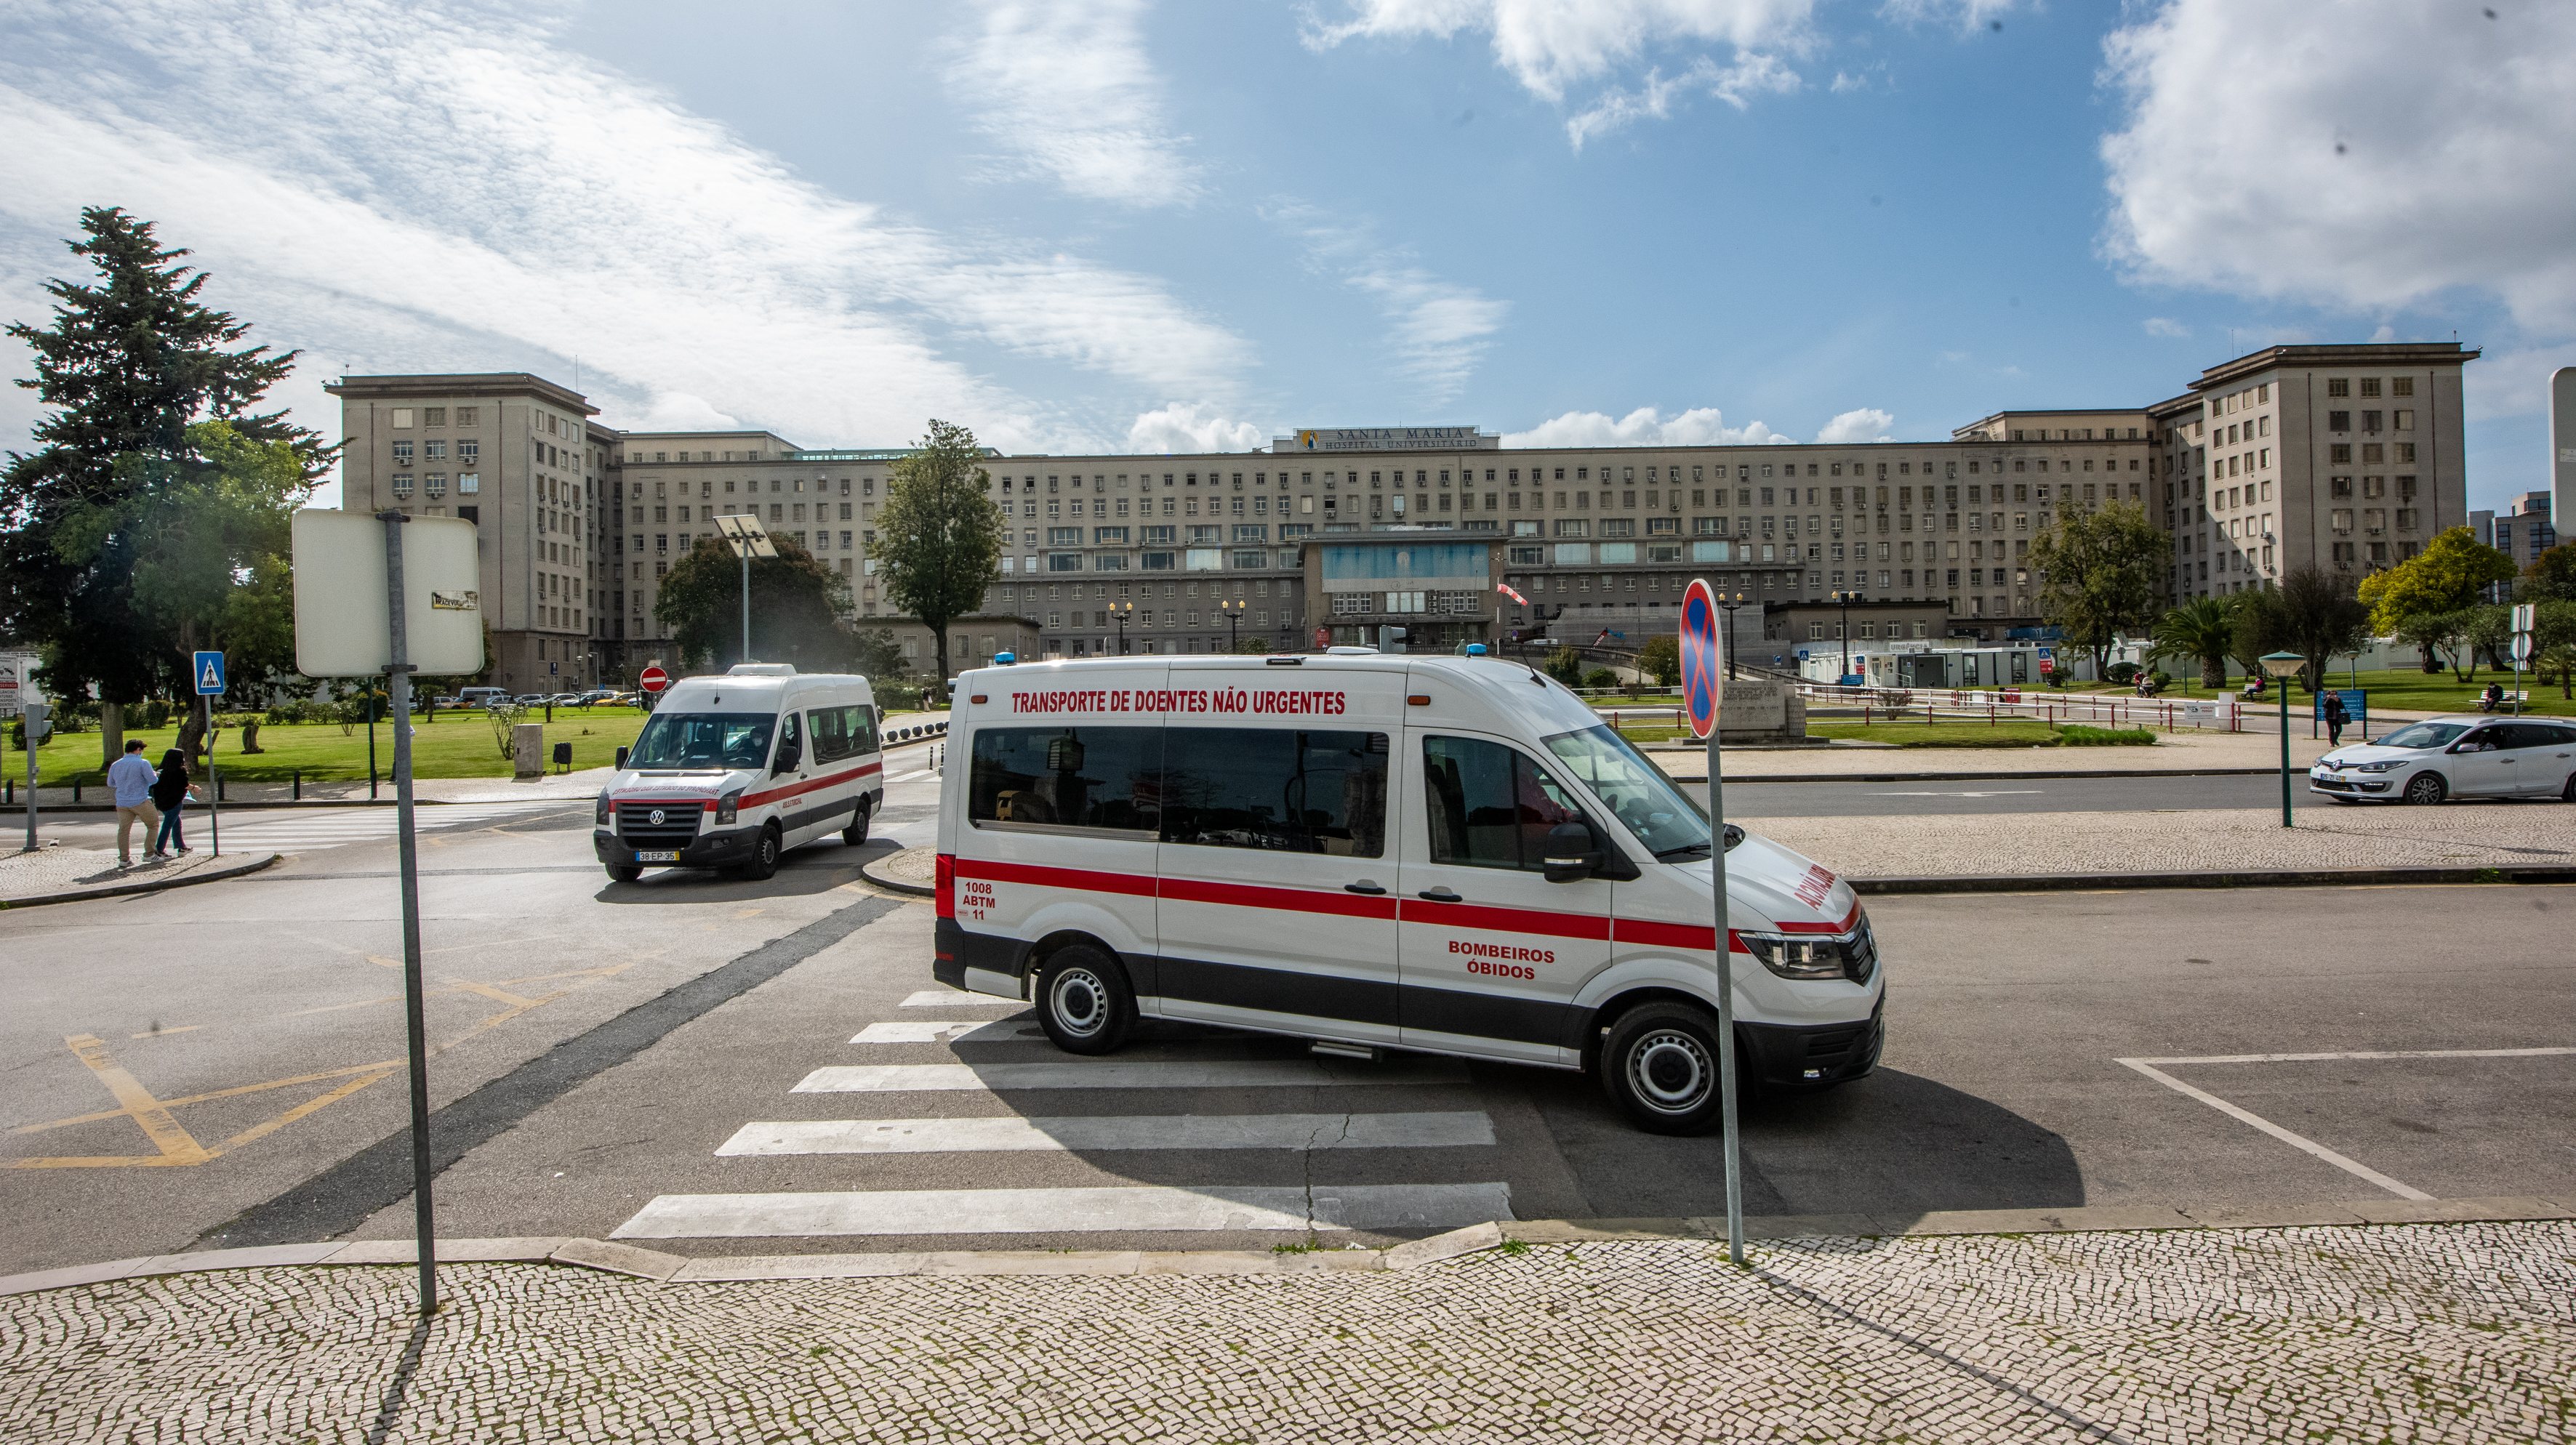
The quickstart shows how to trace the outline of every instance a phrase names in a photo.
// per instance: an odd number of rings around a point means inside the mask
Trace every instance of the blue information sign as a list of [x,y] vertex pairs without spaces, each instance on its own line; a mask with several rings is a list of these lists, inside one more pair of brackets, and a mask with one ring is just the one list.
[[220,651],[198,651],[193,654],[192,670],[195,681],[195,692],[202,696],[219,695],[225,691],[225,654]]
[[1719,610],[1712,591],[1704,579],[1694,579],[1687,589],[1680,611],[1679,642],[1685,711],[1695,737],[1706,738],[1716,729],[1722,700],[1723,674],[1722,646],[1718,625]]

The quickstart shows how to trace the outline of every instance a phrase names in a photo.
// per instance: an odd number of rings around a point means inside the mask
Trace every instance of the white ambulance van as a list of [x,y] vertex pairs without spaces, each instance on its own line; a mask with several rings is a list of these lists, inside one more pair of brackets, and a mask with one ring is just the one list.
[[[1403,1050],[1591,1070],[1639,1125],[1655,1132],[1697,1133],[1718,1121],[1711,842],[1706,812],[1568,690],[1523,665],[1479,656],[1382,656],[1353,648],[1347,655],[1079,660],[969,671],[954,704],[937,837],[934,976],[954,987],[1033,1002],[1050,1038],[1076,1054],[1115,1050],[1141,1017],[1180,1019],[1306,1038],[1327,1054]],[[1881,1052],[1884,984],[1871,930],[1849,884],[1785,848],[1730,827],[1726,832],[1738,1035],[1746,1078],[1787,1088],[1832,1085],[1869,1073]]]
[[834,832],[853,845],[864,841],[884,794],[877,714],[869,681],[857,675],[801,674],[785,664],[741,664],[721,676],[682,678],[661,696],[620,769],[599,795],[595,811],[594,851],[613,881],[634,881],[646,866],[724,868],[754,880],[771,877],[784,851]]

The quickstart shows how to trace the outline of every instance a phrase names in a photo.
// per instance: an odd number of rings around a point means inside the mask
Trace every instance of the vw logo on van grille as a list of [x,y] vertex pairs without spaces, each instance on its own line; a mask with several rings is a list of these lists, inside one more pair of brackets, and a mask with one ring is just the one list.
[[648,815],[648,822],[655,825],[659,825],[665,823],[665,811],[660,809],[654,809]]

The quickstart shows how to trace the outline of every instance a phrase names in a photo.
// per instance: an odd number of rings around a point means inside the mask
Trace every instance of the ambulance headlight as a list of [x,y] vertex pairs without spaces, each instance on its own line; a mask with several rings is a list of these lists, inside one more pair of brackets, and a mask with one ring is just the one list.
[[735,823],[741,795],[740,789],[721,796],[717,803],[716,822],[719,826]]
[[596,799],[594,819],[597,826],[604,828],[611,826],[613,818],[612,804],[608,792],[604,789]]
[[1874,972],[1876,963],[1874,940],[1866,924],[1849,936],[1838,937],[1752,933],[1739,933],[1747,949],[1775,975],[1794,980],[1846,979],[1865,984]]

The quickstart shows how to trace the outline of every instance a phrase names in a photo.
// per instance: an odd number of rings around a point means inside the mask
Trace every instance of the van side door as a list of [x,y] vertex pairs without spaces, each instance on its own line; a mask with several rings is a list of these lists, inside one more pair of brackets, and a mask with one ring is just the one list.
[[1402,830],[1403,895],[1399,953],[1401,1042],[1423,1048],[1547,1063],[1570,1063],[1573,1000],[1611,957],[1613,883],[1600,877],[1551,884],[1542,865],[1550,831],[1568,821],[1590,828],[1574,788],[1532,752],[1490,735],[1428,730],[1409,734],[1405,792],[1411,825]]
[[872,754],[873,730],[867,705],[854,702],[808,708],[806,714],[815,774],[807,804],[818,828],[834,830],[847,827],[856,815],[861,799],[875,788],[882,769]]
[[768,778],[746,795],[773,807],[783,836],[783,846],[791,848],[811,837],[813,830],[807,798],[810,759],[800,713],[791,708],[783,708],[778,715],[777,733]]
[[1388,844],[1391,727],[1347,726],[1334,717],[1313,717],[1314,727],[1282,723],[1172,724],[1165,733],[1158,920],[1161,1009],[1166,1016],[1390,1044],[1397,1042],[1395,858]]

